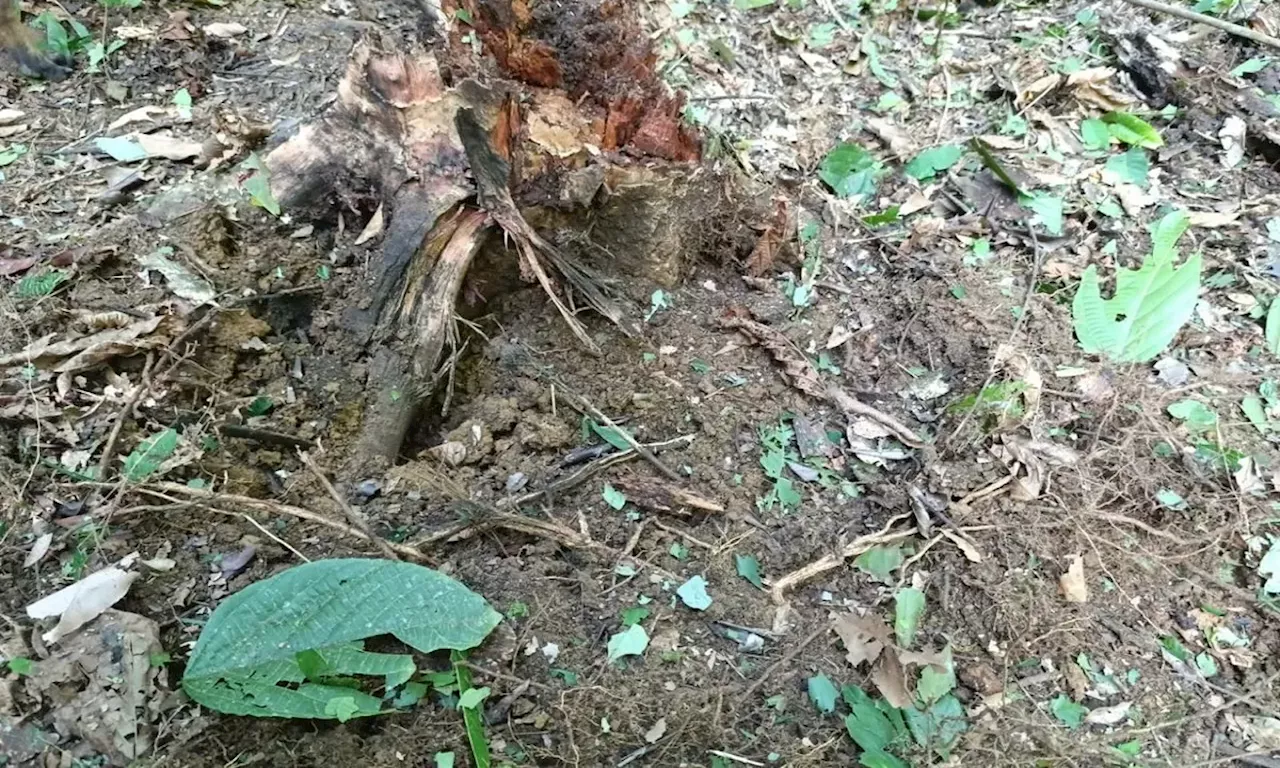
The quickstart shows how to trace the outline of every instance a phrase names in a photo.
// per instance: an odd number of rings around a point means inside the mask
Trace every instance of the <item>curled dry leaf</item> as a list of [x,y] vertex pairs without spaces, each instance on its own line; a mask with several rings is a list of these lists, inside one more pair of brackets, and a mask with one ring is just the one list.
[[212,37],[226,39],[245,34],[248,31],[246,27],[238,23],[230,22],[215,22],[204,26],[202,30],[205,34]]
[[59,624],[41,636],[48,643],[56,642],[95,618],[124,597],[138,573],[115,566],[111,566],[93,573],[67,587],[28,605],[26,611],[30,618],[39,619],[60,616]]
[[1060,588],[1067,602],[1076,603],[1084,603],[1088,601],[1088,588],[1084,573],[1083,557],[1077,554],[1069,557],[1070,562],[1067,570],[1060,578]]
[[37,537],[23,563],[23,567],[31,567],[42,560],[49,550],[53,539],[53,534],[47,532]]
[[384,231],[384,207],[380,204],[370,219],[356,239],[354,245],[359,246],[379,236]]
[[652,727],[645,732],[644,737],[646,742],[650,744],[655,743],[663,737],[667,730],[667,724],[665,718],[659,718]]
[[770,271],[785,247],[785,243],[791,232],[788,205],[784,198],[775,199],[773,215],[745,263],[745,269],[748,275],[755,277],[763,276]]
[[1132,702],[1123,702],[1118,705],[1093,709],[1085,718],[1085,722],[1090,724],[1107,726],[1118,725],[1127,719]]
[[739,331],[769,351],[775,360],[782,365],[784,378],[795,388],[806,394],[818,398],[825,397],[825,390],[815,368],[803,354],[781,331],[746,317],[744,311],[739,311],[722,318],[719,323],[724,328]]

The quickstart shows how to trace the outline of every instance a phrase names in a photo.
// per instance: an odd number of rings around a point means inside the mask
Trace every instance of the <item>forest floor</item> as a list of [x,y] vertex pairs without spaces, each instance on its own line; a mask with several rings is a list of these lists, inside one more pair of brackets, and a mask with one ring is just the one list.
[[[732,169],[785,213],[750,223],[775,258],[754,277],[711,231],[673,286],[627,285],[637,336],[583,314],[602,355],[589,355],[535,285],[511,293],[478,310],[447,392],[413,430],[407,461],[383,477],[337,479],[379,536],[406,546],[458,522],[457,496],[493,504],[581,471],[565,457],[602,439],[544,372],[651,444],[708,510],[658,499],[673,484],[646,461],[602,462],[586,481],[527,503],[521,512],[579,532],[592,549],[502,529],[426,546],[429,563],[483,596],[506,618],[473,658],[475,683],[490,688],[485,728],[496,765],[648,766],[1146,766],[1275,765],[1280,748],[1280,327],[1266,324],[1280,273],[1280,54],[1214,30],[1109,1],[932,8],[890,0],[674,0],[638,8],[667,83],[688,96],[684,115],[704,136],[704,163]],[[306,441],[317,466],[335,472],[351,439],[347,391],[364,386],[364,367],[333,333],[380,240],[358,241],[372,211],[358,206],[315,220],[263,212],[154,226],[143,215],[159,194],[195,180],[234,174],[257,137],[308,121],[332,98],[357,38],[421,48],[416,7],[335,0],[182,4],[36,4],[76,53],[76,72],[57,84],[0,77],[0,567],[4,572],[0,764],[111,765],[147,732],[137,766],[437,765],[472,765],[462,719],[445,691],[399,713],[344,722],[221,716],[176,694],[181,669],[209,613],[229,594],[306,559],[379,555],[367,541],[279,510],[341,514],[294,448],[218,434],[228,421]],[[1176,259],[1201,264],[1195,290],[1149,297],[1190,318],[1172,340],[1138,362],[1115,362],[1082,348],[1071,304],[1093,264],[1105,293],[1152,252],[1151,226],[1179,209],[1190,217]],[[115,610],[153,621],[158,645],[146,681],[106,683],[39,640],[25,606],[136,551],[141,572]],[[167,136],[164,152],[122,161],[100,140],[137,131]],[[137,483],[118,467],[163,434],[174,435],[161,466]],[[25,358],[19,351],[86,337],[107,326],[115,338]],[[833,386],[874,409],[859,415],[813,395]],[[648,644],[620,659],[609,642],[639,626]],[[1280,8],[1260,4],[1253,26],[1280,30]],[[218,168],[192,162],[212,140],[227,150]],[[969,141],[977,135],[1010,181],[1002,183]],[[218,320],[183,338],[172,328],[193,327],[216,299]],[[130,714],[98,705],[113,685]],[[433,447],[465,446],[444,470]],[[884,753],[868,748],[868,730],[884,727]],[[212,491],[201,505],[180,488]],[[536,368],[509,351],[532,349]]]

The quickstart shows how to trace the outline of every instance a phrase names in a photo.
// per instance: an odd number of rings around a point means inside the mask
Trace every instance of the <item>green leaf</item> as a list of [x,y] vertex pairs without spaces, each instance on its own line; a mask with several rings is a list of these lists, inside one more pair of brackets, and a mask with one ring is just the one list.
[[1180,509],[1185,508],[1186,503],[1183,497],[1179,494],[1171,489],[1160,489],[1155,496],[1157,502],[1166,507],[1172,509]]
[[888,207],[885,211],[875,214],[868,215],[862,217],[862,221],[867,225],[874,228],[898,222],[900,218],[900,206],[895,206]]
[[[298,662],[299,652],[317,651],[331,671],[344,674],[385,674],[389,680],[407,679],[401,655],[365,653],[357,641],[388,633],[423,654],[442,649],[465,649],[478,645],[501,620],[501,615],[459,582],[433,570],[410,563],[367,559],[334,559],[302,564],[249,586],[225,599],[206,623],[188,663],[181,687],[195,701],[219,712],[254,716],[328,718],[369,716],[383,712],[380,700],[352,688],[308,682]],[[338,698],[352,699],[329,710],[330,702]]]
[[1134,147],[1121,154],[1111,156],[1107,161],[1104,168],[1105,174],[1114,178],[1117,182],[1132,184],[1145,189],[1148,184],[1148,177],[1150,168],[1148,156],[1144,150]]
[[909,176],[919,181],[927,181],[939,173],[944,172],[952,167],[963,156],[964,148],[958,145],[946,145],[922,151],[906,165],[904,172]]
[[171,427],[161,432],[143,440],[135,450],[124,458],[124,475],[127,481],[133,483],[141,482],[158,470],[163,462],[172,456],[176,449],[179,437],[177,431]]
[[0,168],[10,165],[17,160],[27,154],[28,150],[27,146],[23,144],[13,144],[0,151]]
[[1271,546],[1260,562],[1257,568],[1258,575],[1266,580],[1263,586],[1263,590],[1270,594],[1280,593],[1280,541],[1275,541]]
[[469,688],[461,693],[457,706],[460,709],[477,709],[485,699],[490,695],[491,691],[489,687],[482,687],[480,688]]
[[1266,347],[1272,355],[1280,357],[1280,296],[1272,298],[1267,314],[1265,328],[1265,339]]
[[865,768],[912,768],[909,764],[894,755],[884,752],[863,752],[859,757],[859,764]]
[[923,712],[914,708],[906,708],[904,712],[907,724],[913,737],[920,746],[931,748],[945,758],[960,736],[969,727],[963,706],[955,696],[947,694]]
[[734,0],[734,7],[739,10],[752,10],[773,5],[777,0]]
[[[491,755],[488,741],[484,729],[483,713],[476,707],[462,707],[462,711],[465,731],[471,748],[475,768],[491,768]],[[460,697],[473,690],[471,670],[465,663],[465,654],[460,650],[451,650],[451,660]]]
[[615,510],[621,510],[627,502],[627,498],[623,492],[617,490],[610,484],[606,483],[603,489],[603,497],[607,504]]
[[1237,77],[1243,77],[1244,75],[1257,73],[1268,66],[1271,62],[1270,58],[1262,57],[1255,57],[1247,60],[1231,70],[1231,75]]
[[1106,123],[1098,119],[1091,118],[1083,121],[1080,128],[1080,133],[1083,145],[1087,150],[1100,151],[1105,150],[1109,147],[1112,140],[1112,135]]
[[1271,425],[1261,398],[1254,396],[1247,396],[1242,399],[1241,406],[1242,410],[1251,423],[1259,433],[1265,434],[1271,431]]
[[1149,149],[1155,149],[1163,146],[1164,142],[1158,131],[1147,122],[1130,113],[1117,111],[1108,113],[1101,119],[1107,123],[1112,134],[1115,138],[1124,143]]
[[7,665],[8,669],[15,674],[21,676],[26,676],[31,674],[35,667],[35,662],[28,658],[22,657],[16,657],[8,660]]
[[861,688],[846,685],[840,690],[852,713],[845,718],[846,729],[851,738],[860,749],[868,753],[881,753],[898,740],[899,732],[880,704],[865,693]]
[[689,579],[677,589],[677,594],[686,606],[695,610],[703,611],[710,607],[713,601],[707,591],[707,581],[700,575],[695,575]]
[[1213,656],[1206,652],[1201,652],[1195,656],[1195,665],[1203,677],[1208,678],[1218,675],[1219,670],[1217,663]]
[[925,607],[925,595],[923,591],[915,588],[902,588],[895,594],[895,635],[899,646],[905,649],[910,648],[914,642]]
[[455,753],[451,752],[436,752],[434,758],[435,768],[455,768]]
[[624,627],[628,627],[640,624],[650,615],[649,609],[643,606],[632,606],[625,609],[621,612],[621,620]]
[[68,273],[61,270],[52,269],[41,272],[27,275],[18,283],[15,289],[16,295],[21,298],[38,298],[51,295],[57,287],[69,279]]
[[808,679],[807,684],[809,697],[819,711],[825,715],[834,711],[838,695],[838,690],[831,680],[823,674]]
[[881,164],[866,150],[857,144],[843,143],[832,150],[821,163],[818,174],[820,179],[832,189],[838,197],[869,196],[875,193],[875,179],[881,168]]
[[1199,401],[1192,399],[1184,399],[1168,406],[1166,410],[1173,417],[1183,422],[1190,431],[1198,432],[1213,430],[1218,424],[1218,414]]
[[94,141],[96,147],[103,152],[119,162],[132,162],[148,158],[148,153],[136,141],[123,137],[98,137]]
[[941,652],[942,662],[940,666],[932,664],[927,665],[921,670],[919,682],[916,688],[916,696],[923,705],[928,706],[938,701],[953,690],[957,683],[951,649],[949,645]]
[[188,89],[184,87],[177,90],[174,94],[172,101],[180,116],[184,119],[191,119],[193,101]]
[[637,624],[631,626],[624,630],[611,636],[607,644],[608,660],[612,662],[624,657],[640,655],[647,649],[649,642],[649,637],[643,626]]
[[1200,284],[1201,258],[1197,253],[1176,268],[1173,263],[1176,256],[1176,242],[1189,225],[1189,218],[1184,211],[1175,211],[1165,216],[1153,229],[1153,250],[1137,271],[1118,268],[1114,297],[1102,300],[1096,266],[1090,265],[1084,272],[1072,306],[1076,334],[1085,352],[1104,355],[1116,362],[1144,362],[1159,356],[1193,314]]
[[749,555],[741,555],[735,554],[735,561],[737,574],[759,589],[764,589],[760,572],[759,563],[756,557]]
[[264,208],[272,215],[278,217],[281,212],[279,205],[271,193],[269,173],[259,156],[252,152],[240,167],[249,174],[241,179],[240,185],[249,194],[253,205]]
[[1035,193],[1025,197],[1023,203],[1035,213],[1035,219],[1051,234],[1056,236],[1063,234],[1064,221],[1063,198],[1042,193]]
[[809,29],[807,44],[809,48],[820,49],[828,47],[834,42],[837,26],[835,23],[827,22],[814,25]]
[[1050,702],[1050,708],[1053,715],[1070,729],[1074,730],[1080,726],[1088,712],[1086,708],[1074,701],[1065,694],[1060,694]]
[[622,435],[630,435],[621,427],[616,428],[597,424],[594,420],[588,420],[588,425],[591,431],[593,432],[603,440],[619,450],[631,450],[631,444]]
[[854,561],[854,566],[867,573],[880,582],[888,584],[892,583],[892,573],[905,561],[901,545],[878,545],[858,556]]

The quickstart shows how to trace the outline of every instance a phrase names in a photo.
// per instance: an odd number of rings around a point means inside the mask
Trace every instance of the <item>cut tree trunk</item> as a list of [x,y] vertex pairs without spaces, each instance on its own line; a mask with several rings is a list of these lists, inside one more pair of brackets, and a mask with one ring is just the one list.
[[[330,109],[265,156],[271,192],[283,209],[330,216],[333,201],[354,196],[381,201],[386,225],[366,293],[344,312],[342,328],[370,358],[358,441],[343,473],[349,480],[378,473],[396,461],[410,425],[440,379],[447,351],[458,349],[454,306],[469,267],[481,249],[501,249],[521,281],[538,284],[583,345],[596,349],[578,316],[582,304],[609,319],[621,333],[631,333],[638,308],[628,305],[627,281],[669,287],[678,281],[711,216],[722,215],[725,181],[700,163],[698,139],[679,123],[680,103],[659,84],[645,39],[618,7],[603,4],[538,20],[520,0],[470,3],[475,32],[498,64],[479,57],[456,34],[435,52],[412,56],[357,46]],[[579,35],[565,25],[575,19],[591,28]],[[585,48],[593,35],[607,40],[596,49]]]

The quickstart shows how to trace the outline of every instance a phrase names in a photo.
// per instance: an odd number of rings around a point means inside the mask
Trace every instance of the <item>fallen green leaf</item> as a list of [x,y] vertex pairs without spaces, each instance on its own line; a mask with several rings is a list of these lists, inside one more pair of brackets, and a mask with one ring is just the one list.
[[809,697],[819,711],[825,715],[834,711],[839,692],[833,682],[823,674],[808,678],[807,685]]
[[764,589],[760,572],[758,559],[751,555],[745,555],[735,554],[735,561],[737,574],[759,589]]
[[128,482],[135,483],[141,482],[157,471],[162,463],[173,455],[177,447],[179,436],[176,430],[169,428],[143,440],[135,450],[124,458],[124,476]]
[[686,606],[695,610],[703,611],[710,607],[713,601],[707,591],[707,581],[700,575],[695,575],[689,579],[677,589],[677,594]]
[[1201,259],[1199,254],[1192,255],[1181,266],[1175,267],[1176,242],[1190,224],[1186,212],[1176,211],[1165,216],[1153,229],[1153,250],[1137,271],[1120,268],[1117,272],[1115,293],[1111,299],[1102,300],[1096,266],[1090,265],[1084,272],[1072,306],[1076,334],[1086,352],[1104,355],[1116,362],[1144,362],[1158,356],[1170,343],[1194,312],[1200,283]]
[[1050,704],[1051,713],[1069,728],[1073,730],[1079,727],[1088,713],[1087,709],[1064,694],[1059,694]]
[[913,588],[904,588],[897,591],[895,595],[895,621],[894,626],[896,639],[901,648],[908,649],[912,646],[925,608],[925,595],[923,591]]
[[1113,136],[1118,140],[1124,143],[1149,149],[1156,149],[1163,146],[1164,142],[1158,131],[1147,122],[1130,113],[1116,111],[1105,114],[1102,119],[1108,126]]
[[307,681],[298,660],[301,653],[315,650],[329,674],[404,674],[403,662],[388,654],[372,654],[362,650],[362,639],[388,633],[423,654],[442,649],[464,649],[477,646],[502,619],[482,598],[448,576],[412,563],[367,559],[331,559],[296,566],[236,592],[220,604],[202,630],[182,680],[182,688],[194,701],[222,713],[243,715],[327,719],[383,714],[382,700],[352,687]]
[[883,166],[869,152],[859,145],[850,143],[842,143],[832,150],[822,162],[819,168],[819,178],[829,186],[839,197],[846,198],[856,196],[867,197],[874,193],[876,177]]
[[605,483],[602,494],[605,501],[613,510],[620,510],[626,505],[627,499],[626,495],[622,492],[617,490],[611,484]]
[[612,662],[627,656],[635,656],[643,654],[649,643],[649,637],[643,626],[638,624],[630,626],[626,629],[611,636],[607,644],[608,660]]
[[892,584],[892,574],[905,560],[901,545],[877,545],[855,558],[854,565],[882,583]]
[[919,181],[926,181],[951,168],[963,156],[964,148],[958,145],[945,145],[924,150],[918,154],[906,165],[904,172],[909,176]]

